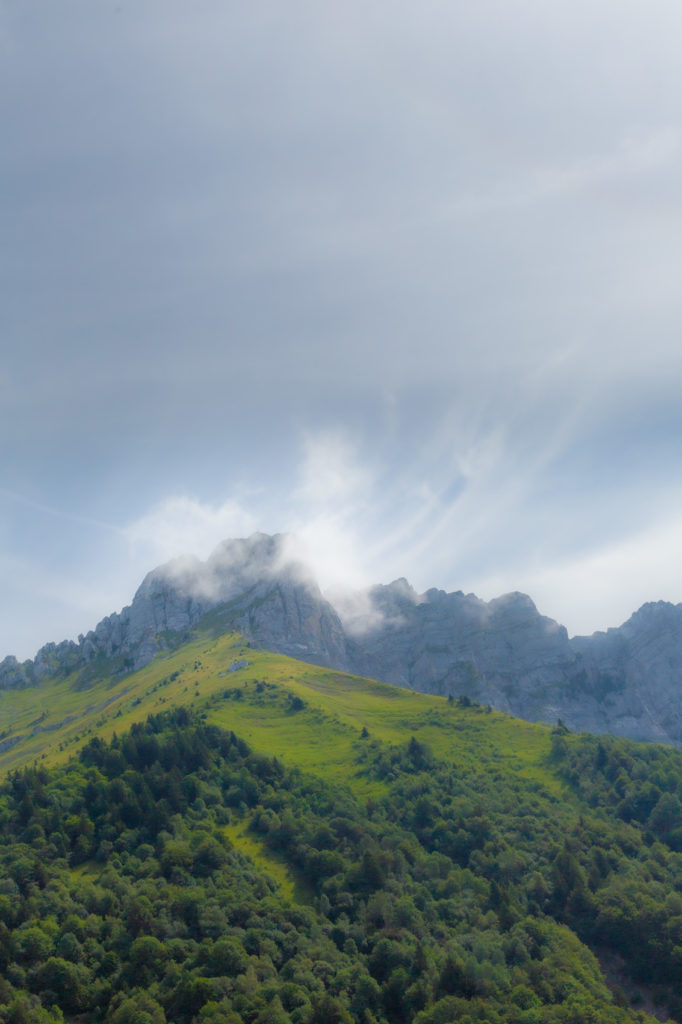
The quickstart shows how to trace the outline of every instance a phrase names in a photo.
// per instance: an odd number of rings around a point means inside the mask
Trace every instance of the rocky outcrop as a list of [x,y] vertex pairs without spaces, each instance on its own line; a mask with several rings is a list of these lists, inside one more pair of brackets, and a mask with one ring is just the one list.
[[34,685],[37,681],[36,675],[33,669],[33,662],[29,660],[23,663],[19,663],[15,656],[9,655],[0,662],[0,689],[22,689]]
[[596,633],[589,637],[574,637],[571,643],[593,669],[590,679],[591,689],[599,699],[607,724],[603,730],[637,738],[670,742],[682,745],[682,605],[663,602],[645,604],[619,628]]
[[177,646],[200,621],[213,628],[241,632],[248,643],[315,663],[361,674],[424,692],[466,697],[529,720],[555,723],[559,718],[572,729],[605,732],[682,745],[682,605],[646,604],[621,627],[587,637],[569,638],[564,627],[539,613],[529,596],[514,592],[486,603],[472,594],[431,590],[418,595],[404,578],[369,590],[348,603],[349,612],[342,620],[304,567],[289,556],[287,537],[256,534],[249,539],[223,542],[205,562],[187,556],[147,574],[129,607],[104,619],[77,643],[47,644],[32,661],[21,663],[9,656],[0,663],[0,689],[28,687],[50,677],[80,671],[83,682],[102,665],[112,673],[130,672],[148,663],[161,649]]
[[221,628],[242,632],[248,642],[327,666],[347,659],[345,635],[337,614],[324,598],[307,569],[288,556],[287,537],[256,534],[246,540],[224,541],[205,562],[193,557],[180,558],[149,573],[139,587],[130,606],[103,619],[94,630],[78,638],[78,643],[46,644],[33,659],[20,664],[12,655],[0,663],[0,690],[30,686],[47,677],[80,671],[87,677],[87,669],[106,658],[113,672],[132,672],[149,663],[159,651],[176,646],[205,615],[219,608]]
[[519,679],[523,678],[523,701],[526,714],[533,705],[550,703],[558,698],[555,692],[576,669],[576,656],[571,649],[566,630],[550,619],[540,615],[529,597],[516,592],[487,603],[472,595],[431,590],[419,596],[402,580],[387,587],[373,588],[373,606],[385,616],[374,629],[353,641],[353,662],[363,673],[426,692],[468,696],[520,715]]
[[352,670],[424,692],[467,697],[531,721],[554,723],[560,718],[572,730],[603,732],[682,745],[682,606],[663,603],[645,605],[621,627],[587,637],[569,638],[564,627],[539,613],[528,596],[514,592],[486,603],[471,595],[431,590],[418,596],[403,579],[385,587],[374,587],[370,592],[374,626],[350,642]]

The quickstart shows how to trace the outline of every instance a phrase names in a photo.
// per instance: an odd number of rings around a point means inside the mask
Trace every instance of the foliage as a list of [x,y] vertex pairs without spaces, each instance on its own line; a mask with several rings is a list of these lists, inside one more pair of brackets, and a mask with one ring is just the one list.
[[[96,737],[64,768],[30,767],[10,774],[0,792],[0,1024],[24,1020],[156,1024],[442,1024],[457,1020],[519,1024],[645,1021],[644,1015],[615,1004],[588,943],[598,942],[620,952],[633,969],[667,985],[670,998],[682,990],[682,861],[673,841],[674,817],[656,798],[644,825],[611,806],[608,786],[601,802],[577,808],[494,760],[452,764],[415,735],[397,747],[357,732],[347,775],[357,776],[376,796],[313,776],[253,750],[239,737],[182,708],[150,717],[108,742]],[[276,883],[231,841],[237,821],[272,859],[308,883],[309,903],[288,900]],[[288,700],[282,710],[294,723],[311,711]],[[569,742],[558,769],[569,774],[572,756],[587,756]],[[661,843],[664,827],[672,845]]]

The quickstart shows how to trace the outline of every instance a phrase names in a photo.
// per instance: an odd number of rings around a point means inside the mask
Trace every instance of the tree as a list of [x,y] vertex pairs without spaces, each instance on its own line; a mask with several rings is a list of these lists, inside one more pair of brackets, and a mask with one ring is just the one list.
[[167,1019],[164,1011],[160,1004],[147,993],[142,991],[137,991],[128,997],[123,999],[115,1010],[106,1017],[107,1024],[167,1024]]
[[90,1007],[92,993],[90,972],[85,966],[72,963],[59,957],[50,957],[37,971],[36,978],[39,990],[52,997],[46,1001],[55,1002],[68,1013],[78,1013]]

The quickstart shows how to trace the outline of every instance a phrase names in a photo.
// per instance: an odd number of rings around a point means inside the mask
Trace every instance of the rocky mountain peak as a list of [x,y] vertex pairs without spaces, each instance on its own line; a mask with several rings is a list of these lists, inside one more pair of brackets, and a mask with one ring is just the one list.
[[405,578],[401,577],[386,585],[381,584],[370,587],[367,592],[367,596],[372,607],[383,617],[392,617],[399,616],[403,611],[411,609],[420,602],[420,597],[414,589]]
[[257,533],[248,538],[221,542],[205,562],[191,555],[179,557],[147,573],[129,606],[107,617],[77,643],[46,644],[33,659],[20,664],[11,655],[0,664],[0,689],[33,685],[45,677],[83,669],[99,658],[118,660],[120,671],[137,669],[148,663],[161,649],[178,642],[207,612],[224,606],[224,625],[261,644],[325,664],[331,656],[345,658],[345,643],[341,624],[332,607],[325,602],[309,570],[296,558],[290,536],[282,534],[273,536]]
[[512,614],[527,618],[536,616],[538,612],[536,605],[528,595],[517,591],[513,591],[492,599],[489,603],[489,607],[493,613],[500,612],[503,614]]
[[247,538],[222,542],[204,562],[192,556],[176,559],[146,574],[130,605],[104,619],[77,643],[47,644],[34,659],[21,664],[10,655],[0,665],[0,688],[31,686],[48,677],[81,671],[85,680],[90,666],[105,659],[111,673],[130,671],[148,663],[162,648],[177,645],[209,611],[213,628],[237,631],[256,646],[422,691],[470,698],[530,720],[554,722],[560,717],[568,727],[682,744],[682,606],[658,601],[643,605],[622,627],[570,640],[564,627],[540,613],[529,596],[515,591],[486,602],[472,594],[431,589],[420,595],[403,577],[349,596],[341,617],[323,596],[309,569],[296,556],[296,546],[288,535],[255,534]]
[[622,633],[627,636],[634,636],[640,633],[655,630],[665,630],[682,631],[682,604],[674,604],[664,601],[646,602],[625,622],[621,628]]
[[132,602],[172,591],[197,599],[214,603],[228,600],[253,585],[275,579],[304,583],[316,587],[315,581],[307,568],[294,556],[292,538],[284,534],[270,536],[258,532],[247,538],[224,541],[215,548],[205,562],[192,555],[181,556],[147,573]]

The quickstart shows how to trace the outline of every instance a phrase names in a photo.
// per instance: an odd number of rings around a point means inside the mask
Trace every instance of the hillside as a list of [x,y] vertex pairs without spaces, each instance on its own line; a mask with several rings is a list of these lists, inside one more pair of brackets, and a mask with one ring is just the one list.
[[[84,688],[78,675],[1,694],[0,709],[7,724],[0,767],[7,780],[0,791],[0,949],[4,980],[0,985],[0,1021],[57,1021],[56,1004],[69,1021],[277,1024],[503,1022],[643,1022],[643,1004],[682,1010],[682,894],[682,753],[653,745],[577,736],[516,720],[471,702],[418,694],[247,647],[215,626],[122,680],[104,671]],[[608,986],[599,960],[619,972]]]
[[102,663],[119,678],[150,663],[159,652],[171,650],[185,641],[206,616],[218,617],[222,630],[242,633],[247,643],[314,663],[428,693],[464,696],[525,719],[553,724],[560,718],[572,729],[599,732],[682,745],[682,605],[646,604],[621,627],[587,637],[569,638],[564,628],[539,612],[530,598],[517,592],[486,602],[473,595],[432,589],[418,595],[404,579],[348,597],[335,609],[322,594],[309,569],[294,558],[289,537],[256,534],[247,539],[223,542],[205,562],[188,556],[148,573],[129,607],[107,617],[77,642],[47,643],[32,660],[21,663],[9,655],[0,664],[0,691],[32,687],[49,678],[57,681],[77,673],[83,686],[100,673]]

